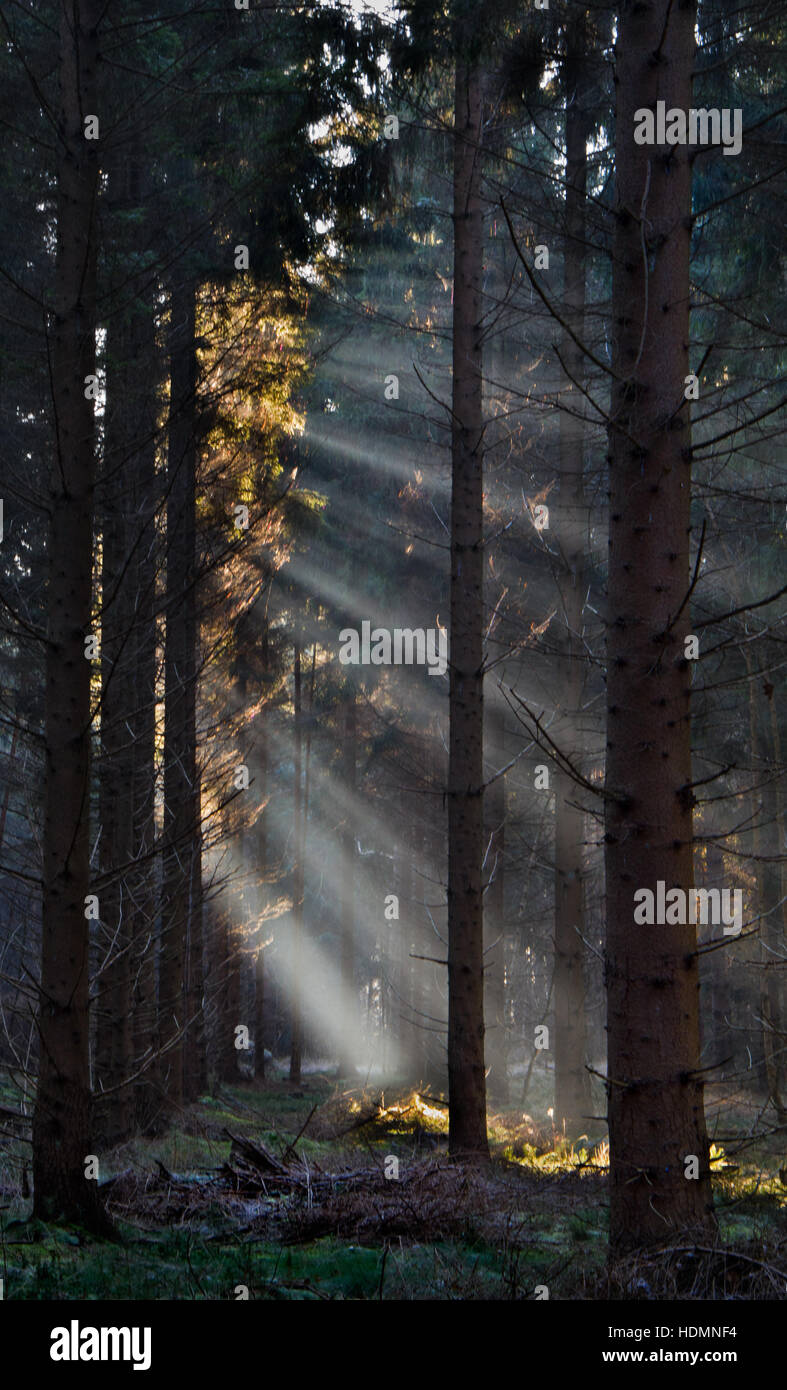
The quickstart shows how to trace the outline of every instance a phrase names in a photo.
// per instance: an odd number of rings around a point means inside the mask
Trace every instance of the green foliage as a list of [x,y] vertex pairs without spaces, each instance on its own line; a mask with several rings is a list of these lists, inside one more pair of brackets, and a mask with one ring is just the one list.
[[[605,1177],[586,1149],[559,1143],[544,1154],[525,1144],[515,1156],[493,1144],[494,1162],[489,1182],[507,1173],[506,1209],[498,1211],[499,1197],[468,1207],[461,1234],[446,1238],[359,1239],[330,1232],[313,1239],[277,1238],[254,1220],[239,1233],[236,1221],[214,1201],[197,1202],[193,1216],[169,1229],[162,1223],[121,1220],[122,1243],[98,1242],[81,1229],[7,1217],[0,1239],[6,1300],[33,1299],[233,1300],[238,1286],[248,1288],[250,1298],[263,1301],[500,1300],[532,1298],[536,1284],[548,1284],[551,1298],[605,1297],[607,1202]],[[272,1153],[282,1152],[300,1130],[316,1102],[332,1095],[329,1078],[315,1077],[299,1093],[278,1082],[258,1089],[235,1086],[192,1107],[183,1124],[156,1140],[124,1146],[112,1156],[111,1170],[152,1169],[157,1158],[172,1170],[213,1169],[228,1157],[229,1141],[219,1136],[224,1127],[262,1141]],[[718,1216],[723,1244],[730,1249],[776,1249],[787,1240],[787,1191],[764,1152],[738,1169],[715,1144],[712,1151]],[[382,1156],[394,1152],[411,1161],[416,1140],[412,1124],[392,1120],[331,1141],[300,1138],[297,1150],[326,1172],[347,1167],[354,1152]],[[428,1100],[419,1122],[439,1136],[445,1127]],[[289,1213],[289,1196],[270,1198],[265,1211]],[[521,1175],[512,1177],[511,1162]]]

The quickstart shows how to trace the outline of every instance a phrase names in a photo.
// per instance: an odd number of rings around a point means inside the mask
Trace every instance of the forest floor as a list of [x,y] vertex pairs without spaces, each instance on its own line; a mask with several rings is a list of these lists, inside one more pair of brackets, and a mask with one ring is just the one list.
[[607,1143],[570,1146],[516,1108],[490,1115],[491,1166],[463,1168],[447,1157],[447,1108],[441,1099],[408,1088],[346,1088],[334,1078],[316,1072],[295,1091],[281,1078],[232,1086],[187,1108],[180,1123],[156,1138],[134,1139],[101,1159],[99,1180],[120,1237],[116,1242],[95,1240],[82,1230],[31,1221],[23,1172],[26,1137],[4,1135],[0,1164],[0,1274],[6,1299],[512,1300],[545,1297],[560,1299],[705,1298],[780,1299],[787,1293],[787,1175],[784,1132],[752,1140],[752,1118],[742,1097],[719,1091],[709,1099],[709,1128],[725,1140],[711,1149],[719,1239],[713,1250],[679,1240],[631,1261],[610,1280],[606,1268],[607,1202]]

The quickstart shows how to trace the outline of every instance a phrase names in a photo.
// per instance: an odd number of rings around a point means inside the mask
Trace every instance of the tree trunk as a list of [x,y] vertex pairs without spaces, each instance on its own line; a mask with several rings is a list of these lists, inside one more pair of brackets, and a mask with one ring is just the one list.
[[[268,803],[263,805],[253,825],[244,837],[244,865],[256,863],[256,880],[245,892],[249,903],[246,914],[252,965],[252,997],[250,1005],[253,1015],[253,1033],[255,1046],[254,1073],[256,1079],[263,1080],[265,1075],[266,989],[265,957],[267,924],[266,911],[269,905],[269,878]],[[255,717],[254,726],[258,749],[258,777],[263,799],[268,798],[271,775],[268,739],[268,710],[264,709]],[[269,624],[263,608],[261,615],[262,630],[260,637],[260,674],[262,687],[267,691],[271,680]]]
[[[266,922],[264,914],[268,904],[268,807],[264,806],[255,827],[256,838],[257,888],[254,897],[256,908],[253,929],[255,942],[254,963],[254,1011],[255,1077],[261,1080],[265,1078],[265,1024],[266,1018],[265,959]],[[264,710],[259,717],[259,775],[264,797],[267,793],[270,777],[270,763],[268,751],[268,733],[265,721],[268,714]],[[269,668],[269,643],[267,619],[264,619],[262,647],[263,680],[267,679]]]
[[[357,1022],[358,1006],[355,976],[355,933],[354,910],[355,878],[355,817],[357,738],[357,711],[355,691],[351,688],[345,708],[342,760],[342,787],[346,802],[344,824],[341,839],[342,898],[341,907],[341,972],[342,990],[352,1027],[351,1038],[356,1035],[354,1026]],[[352,1079],[359,1060],[343,1039],[339,1070],[340,1075]]]
[[132,745],[127,724],[134,693],[133,632],[133,595],[127,566],[134,516],[128,492],[130,437],[134,427],[129,415],[132,392],[129,324],[125,314],[117,313],[110,319],[107,335],[107,399],[105,413],[104,477],[101,492],[102,532],[102,605],[101,650],[102,684],[100,777],[99,781],[100,863],[104,883],[100,897],[99,957],[102,964],[97,993],[96,1074],[99,1091],[110,1091],[96,1113],[102,1140],[111,1146],[127,1136],[130,1125],[130,1095],[124,1080],[131,1072],[131,903],[126,881],[133,854],[133,800]]
[[[611,1255],[690,1231],[709,1238],[715,1228],[699,1059],[696,930],[690,925],[637,926],[633,918],[635,892],[664,883],[690,891],[693,882],[690,723],[690,668],[683,651],[689,620],[685,599],[689,588],[690,422],[683,391],[688,370],[691,176],[686,148],[673,147],[667,157],[634,142],[635,110],[662,101],[686,111],[691,106],[695,5],[646,0],[621,12],[617,42],[617,182],[613,285],[615,355],[610,452],[607,800],[606,839]],[[700,1177],[685,1176],[695,1166],[685,1160],[694,1155]]]
[[[152,930],[151,863],[133,863],[150,849],[154,783],[155,631],[153,608],[152,516],[155,456],[156,347],[152,304],[129,294],[127,237],[120,225],[114,239],[106,355],[107,392],[101,496],[102,542],[102,683],[100,783],[100,859],[102,872],[100,960],[107,960],[99,980],[96,1067],[100,1087],[110,1090],[100,1112],[102,1137],[111,1144],[127,1137],[133,1127],[133,1089],[122,1084],[133,1070],[135,1040],[149,1047],[153,1020],[150,1009],[153,952],[147,949]],[[112,207],[126,215],[140,206],[140,157],[125,150],[108,172]],[[133,1021],[132,992],[147,1018]]]
[[188,1102],[196,1099],[207,1090],[207,1062],[204,1007],[205,973],[204,950],[204,911],[201,883],[201,810],[200,780],[198,771],[195,776],[194,795],[192,799],[194,832],[191,845],[191,872],[187,938],[185,958],[186,972],[184,994],[184,1012],[188,1027],[184,1057],[184,1097]]
[[453,197],[454,255],[450,632],[451,636],[448,804],[449,832],[448,875],[448,992],[449,1152],[453,1155],[488,1159],[484,1054],[483,981],[483,535],[483,445],[481,289],[483,250],[480,168],[482,128],[481,84],[477,67],[464,56],[464,34],[458,34],[456,61]]
[[396,925],[400,933],[399,964],[400,994],[400,1044],[401,1074],[405,1081],[416,1080],[418,1039],[415,1027],[415,1013],[416,1001],[414,975],[415,925],[418,916],[417,889],[414,879],[415,846],[412,820],[405,829],[402,841],[402,853],[399,876],[400,920]]
[[254,982],[255,986],[254,1003],[255,1074],[255,1078],[264,1080],[265,1076],[265,965],[264,948],[259,947],[256,954]]
[[778,690],[761,677],[750,689],[750,706],[752,713],[754,762],[760,766],[763,782],[755,836],[758,912],[762,915],[760,929],[762,956],[760,983],[760,1009],[765,1077],[768,1096],[780,1125],[787,1121],[787,1066],[785,1062],[787,1039],[782,1003],[785,960],[786,920],[783,848],[785,844],[785,822],[778,776],[782,767],[780,735],[776,704]]
[[[583,613],[586,584],[583,467],[584,422],[576,414],[582,407],[577,386],[585,377],[583,352],[567,328],[581,341],[584,335],[586,253],[585,212],[589,118],[585,75],[587,32],[583,11],[567,28],[564,85],[566,105],[566,188],[564,306],[565,329],[561,339],[561,356],[568,377],[564,393],[568,408],[560,414],[560,486],[558,531],[565,570],[560,585],[565,632],[560,677],[562,716],[554,733],[559,746],[575,764],[581,760],[582,734],[580,726],[584,668],[582,640]],[[555,1127],[572,1139],[584,1130],[590,1111],[589,1075],[586,1069],[583,868],[584,814],[577,803],[578,785],[557,765],[554,774],[555,802],[555,944],[554,999]]]
[[[499,776],[491,785],[486,796],[487,818],[487,885],[484,901],[484,921],[485,953],[484,961],[486,1036],[486,1060],[488,1067],[488,1090],[499,1106],[507,1105],[509,1098],[507,1067],[508,1039],[505,1000],[505,836],[506,810],[505,777]],[[493,731],[491,763],[494,774],[505,764],[504,713],[497,709],[491,722]]]
[[[700,974],[701,978],[700,1005],[701,1040],[703,1065],[720,1065],[734,1073],[736,1044],[740,1046],[739,1039],[730,1032],[731,1009],[729,985],[732,938],[724,949],[711,951],[700,958]],[[702,886],[709,889],[723,888],[724,872],[723,852],[717,843],[709,841],[703,857]],[[714,1080],[723,1081],[726,1073],[724,1069],[714,1071]],[[715,929],[709,925],[705,933],[708,939],[712,938]],[[704,1020],[705,1032],[701,1029]]]
[[219,995],[220,1007],[218,1023],[220,1072],[221,1081],[228,1084],[236,1084],[239,1079],[237,1036],[235,1030],[238,1025],[244,1023],[241,1006],[241,927],[233,918],[231,910],[224,910],[221,915],[221,929],[220,936],[223,947],[220,968],[224,983]]
[[[170,399],[167,528],[167,610],[165,656],[165,717],[162,924],[159,1006],[161,1041],[167,1047],[162,1072],[170,1105],[181,1105],[187,1091],[193,1095],[195,1071],[200,1072],[199,1043],[190,1013],[202,991],[202,980],[194,978],[201,960],[201,868],[198,783],[196,757],[196,662],[195,541],[196,447],[195,410],[196,376],[194,287],[188,282],[179,282],[173,287],[170,305]],[[183,1029],[190,1024],[187,1042]]]
[[86,378],[95,372],[96,291],[98,166],[96,144],[84,137],[83,114],[97,111],[98,22],[102,7],[94,0],[63,0],[60,19],[60,109],[58,127],[57,237],[51,367],[56,447],[51,475],[45,714],[45,767],[40,1009],[39,1014],[40,1061],[33,1129],[34,1214],[42,1219],[78,1221],[93,1231],[112,1230],[98,1197],[96,1182],[85,1177],[85,1159],[91,1151],[91,1101],[89,1065],[89,931],[85,900],[90,891],[89,834],[91,715],[90,687],[91,671],[84,644],[91,622],[95,445],[93,401],[85,398]]
[[156,982],[155,933],[157,902],[155,839],[157,633],[156,620],[156,516],[158,496],[156,469],[156,420],[159,365],[154,306],[150,302],[140,307],[134,322],[134,347],[132,356],[143,378],[136,415],[139,433],[134,470],[133,494],[136,548],[133,565],[134,583],[134,698],[129,720],[132,741],[133,839],[134,869],[129,876],[129,886],[134,905],[133,929],[132,1038],[134,1065],[147,1068],[134,1082],[134,1113],[136,1125],[144,1132],[155,1125],[161,1104],[156,1082],[156,1061],[151,1058],[156,1034]]
[[[555,946],[554,997],[555,1127],[563,1134],[574,1139],[586,1126],[590,1111],[589,1075],[586,1066],[584,952],[581,933],[584,934],[584,895],[582,851],[584,835],[584,813],[574,804],[578,787],[559,767],[554,780],[556,803],[555,834]],[[577,747],[564,739],[561,748],[574,753]]]
[[302,704],[301,650],[300,640],[296,639],[294,651],[294,776],[293,799],[294,836],[295,850],[293,868],[292,945],[291,972],[291,1044],[289,1078],[291,1084],[300,1086],[303,1042],[302,1003],[300,984],[300,974],[303,926],[305,825],[302,777]]

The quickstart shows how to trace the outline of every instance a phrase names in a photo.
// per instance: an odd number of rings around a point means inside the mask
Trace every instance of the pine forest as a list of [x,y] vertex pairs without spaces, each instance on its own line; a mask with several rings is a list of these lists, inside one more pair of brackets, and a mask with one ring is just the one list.
[[[154,1305],[252,1301],[533,1302],[596,1307],[590,1367],[641,1324],[645,1359],[736,1359],[721,1325],[787,1298],[787,51],[787,3],[768,0],[2,0],[0,31],[0,1294],[4,1302],[72,1305],[48,1316],[44,1361],[143,1359],[129,1328],[94,1329],[89,1302],[146,1305],[102,1318],[158,1324]],[[683,1320],[707,1329],[702,1349],[658,1326],[695,1301]],[[220,1337],[253,1320],[226,1308]]]

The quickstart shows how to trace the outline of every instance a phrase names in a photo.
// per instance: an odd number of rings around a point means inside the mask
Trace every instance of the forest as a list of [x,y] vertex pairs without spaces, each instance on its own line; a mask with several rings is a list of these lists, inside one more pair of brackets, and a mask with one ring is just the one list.
[[771,1304],[787,1296],[787,340],[787,3],[777,0],[2,0],[0,37],[0,1298],[20,1302],[568,1301],[598,1305]]

